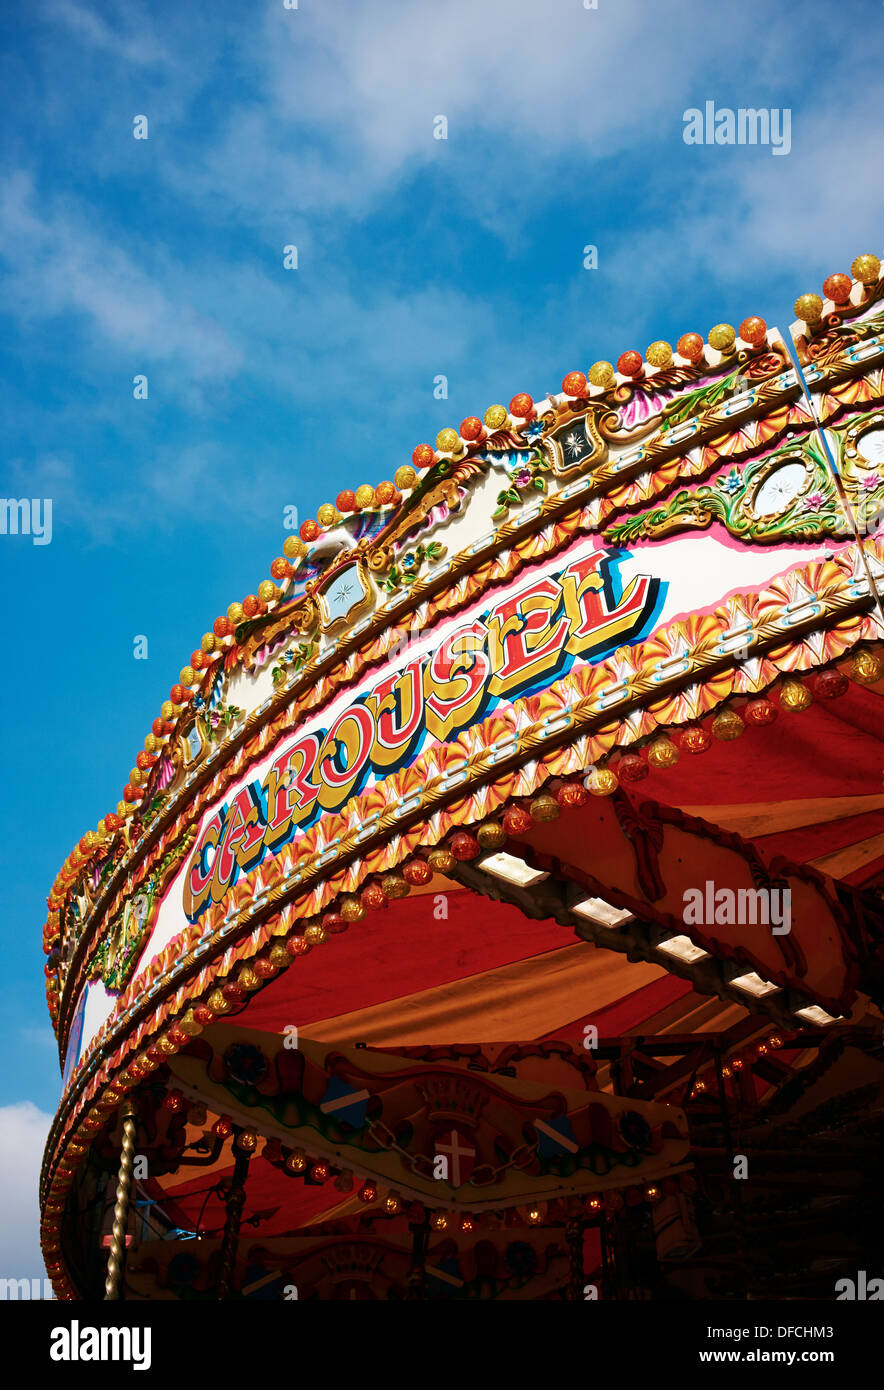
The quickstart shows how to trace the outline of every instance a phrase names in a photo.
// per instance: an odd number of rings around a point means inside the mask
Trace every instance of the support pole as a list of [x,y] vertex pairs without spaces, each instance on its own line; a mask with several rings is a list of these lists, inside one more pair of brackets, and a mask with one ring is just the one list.
[[583,1299],[584,1281],[585,1276],[583,1251],[584,1237],[584,1224],[582,1220],[574,1219],[568,1221],[565,1232],[569,1251],[569,1280],[566,1292],[566,1300],[577,1301]]
[[429,1234],[429,1215],[425,1214],[423,1221],[409,1224],[413,1236],[412,1247],[412,1264],[408,1274],[408,1286],[406,1296],[407,1300],[423,1300],[426,1296],[426,1269],[425,1265]]
[[111,1241],[105,1285],[105,1300],[120,1300],[123,1268],[125,1260],[126,1238],[132,1178],[137,1109],[131,1097],[125,1101],[121,1111],[123,1122],[120,1161],[117,1182]]
[[228,1188],[225,1201],[226,1213],[221,1252],[221,1263],[217,1296],[218,1300],[226,1300],[230,1295],[233,1272],[238,1248],[240,1227],[245,1199],[245,1185],[250,1155],[237,1149],[236,1154],[233,1178]]

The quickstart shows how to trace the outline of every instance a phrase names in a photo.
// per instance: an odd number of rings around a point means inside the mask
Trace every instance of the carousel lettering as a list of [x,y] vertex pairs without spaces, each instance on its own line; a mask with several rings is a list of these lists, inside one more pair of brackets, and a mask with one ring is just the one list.
[[208,819],[187,870],[183,896],[185,914],[194,922],[210,903],[220,904],[241,873],[245,875],[323,812],[335,812],[373,775],[384,776],[410,761],[426,737],[443,742],[478,720],[495,703],[549,683],[573,659],[589,660],[639,634],[655,610],[661,581],[645,575],[635,576],[620,594],[610,570],[617,552],[596,549],[572,563],[557,576],[545,576],[498,600],[488,612],[451,630],[436,649],[411,658],[402,668],[386,674],[367,693],[356,698],[327,728],[301,733],[272,763],[262,783],[250,782]]

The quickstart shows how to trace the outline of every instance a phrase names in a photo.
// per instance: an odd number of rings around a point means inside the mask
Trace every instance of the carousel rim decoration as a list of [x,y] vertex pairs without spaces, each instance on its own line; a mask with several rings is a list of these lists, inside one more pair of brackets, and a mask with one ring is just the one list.
[[[715,1000],[726,1018],[711,1060],[719,1102],[737,1082],[728,1061],[756,1029],[752,1068],[778,1048],[793,1083],[794,1035],[860,1038],[882,1004],[884,796],[850,793],[828,753],[809,774],[808,748],[865,759],[884,680],[884,282],[878,257],[866,253],[797,302],[789,342],[756,317],[566,373],[560,392],[536,401],[523,391],[419,445],[388,481],[345,489],[287,536],[266,577],[207,628],[163,702],[115,806],[72,850],[51,887],[43,935],[48,1003],[66,1081],[41,1172],[42,1247],[58,1298],[83,1297],[93,1275],[70,1230],[73,1203],[118,1156],[115,1206],[108,1208],[107,1297],[189,1296],[239,1297],[278,1256],[319,1298],[340,1285],[403,1298],[485,1287],[484,1296],[573,1297],[596,1253],[612,1283],[621,1209],[664,1203],[693,1232],[690,1104],[707,1105],[702,1062],[679,1091],[621,1084],[622,1035],[602,1068],[576,1043],[554,1047],[570,1003],[542,982],[543,950],[573,950],[594,990],[609,961],[620,973],[602,1012],[626,1020],[625,1000],[654,986]],[[219,1188],[224,1220],[207,1266],[187,1279],[141,1235],[142,1256],[127,1255],[135,1135],[156,1144],[150,1202],[190,1212],[182,1176],[201,1152],[232,1169]],[[538,973],[528,1035],[498,1034],[510,1017],[490,989],[471,1017],[442,942],[436,957],[420,924],[447,894],[488,930],[459,919],[463,956],[479,970]],[[240,1222],[258,1164],[281,1193],[301,1181],[303,1213],[245,1258]],[[386,920],[418,1032],[394,1021],[375,973],[350,981]],[[738,904],[757,894],[790,905],[790,920],[740,922],[707,893],[703,918],[686,918],[691,862]],[[506,1255],[519,1232],[561,1227],[561,1259]],[[485,1285],[473,1266],[483,1231],[499,1259]],[[297,1019],[294,1067],[269,1020]],[[388,1247],[362,1228],[376,1208],[390,1223]],[[442,1033],[442,983],[465,1032]],[[438,1271],[453,1221],[464,1242]],[[464,1182],[434,1172],[442,1148]],[[302,1022],[304,1001],[323,995],[325,1011]],[[329,1181],[341,1201],[315,1205]]]

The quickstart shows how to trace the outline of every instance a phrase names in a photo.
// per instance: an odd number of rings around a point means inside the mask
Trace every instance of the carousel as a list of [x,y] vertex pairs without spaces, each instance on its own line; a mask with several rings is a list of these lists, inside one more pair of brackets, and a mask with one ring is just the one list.
[[882,1239],[880,1171],[884,1150],[884,703],[884,279],[877,256],[865,255],[798,300],[788,339],[756,318],[567,373],[560,393],[536,401],[526,392],[440,433],[387,481],[347,490],[286,536],[269,575],[203,634],[137,754],[118,806],[74,847],[51,889],[44,935],[48,1000],[65,1080],[41,1175],[42,1245],[57,1298],[146,1300],[504,1300],[832,1298],[838,1276],[876,1267]]

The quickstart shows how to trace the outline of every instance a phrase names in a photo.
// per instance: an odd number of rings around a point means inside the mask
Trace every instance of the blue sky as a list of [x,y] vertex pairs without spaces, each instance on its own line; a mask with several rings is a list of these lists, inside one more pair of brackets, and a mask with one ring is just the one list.
[[[865,0],[787,5],[603,0],[591,11],[577,0],[335,0],[210,5],[71,0],[6,0],[0,61],[0,405],[3,496],[53,498],[52,544],[0,535],[6,653],[2,814],[4,1064],[0,1077],[0,1137],[30,1203],[41,1119],[57,1102],[60,1078],[44,1000],[40,936],[47,890],[70,847],[114,805],[158,707],[211,620],[265,577],[283,539],[283,507],[295,503],[306,517],[343,487],[390,477],[417,443],[515,393],[557,391],[565,371],[755,312],[785,328],[794,298],[865,250],[881,251],[884,5]],[[685,145],[683,112],[710,99],[720,106],[791,109],[791,149]],[[134,374],[148,375],[149,399],[133,400]],[[583,269],[584,245],[598,246],[598,270]],[[149,660],[132,658],[137,634],[149,637]],[[298,271],[283,269],[285,245],[298,246]],[[436,375],[448,376],[449,400],[433,399]],[[148,117],[148,140],[133,139],[135,116]],[[448,140],[432,138],[437,115],[448,118]]]

